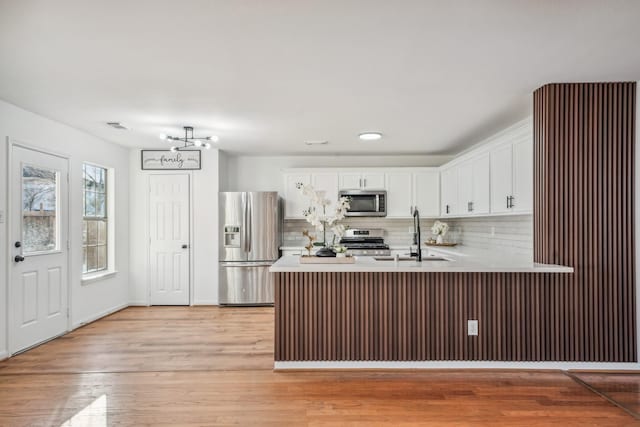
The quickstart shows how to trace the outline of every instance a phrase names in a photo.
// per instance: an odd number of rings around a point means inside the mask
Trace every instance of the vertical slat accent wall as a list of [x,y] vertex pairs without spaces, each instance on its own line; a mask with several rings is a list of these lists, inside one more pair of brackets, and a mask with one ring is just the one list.
[[[634,181],[636,83],[596,83],[590,84],[551,84],[534,92],[534,259],[538,262],[573,266],[574,274],[506,273],[275,273],[276,310],[275,357],[276,361],[369,361],[384,360],[407,361],[452,360],[634,362],[636,358],[635,306]],[[481,333],[476,337],[467,336],[467,319],[478,319]]]
[[534,92],[534,260],[538,262],[574,266],[574,275],[548,276],[545,284],[556,327],[553,332],[557,348],[552,354],[556,360],[617,361],[636,361],[635,302],[635,207],[635,150],[636,82],[617,83],[578,83],[548,84]]

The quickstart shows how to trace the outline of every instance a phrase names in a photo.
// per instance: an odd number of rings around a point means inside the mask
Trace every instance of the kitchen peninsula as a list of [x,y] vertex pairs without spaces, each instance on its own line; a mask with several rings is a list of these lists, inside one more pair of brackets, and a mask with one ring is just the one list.
[[[476,255],[431,251],[422,262],[377,260],[373,257],[357,257],[355,264],[300,264],[297,256],[284,256],[269,269],[275,276],[276,324],[275,367],[284,369],[294,362],[386,361],[391,362],[453,360],[529,360],[535,356],[535,350],[526,343],[526,333],[510,346],[498,345],[500,337],[509,336],[512,330],[525,331],[540,321],[534,308],[540,304],[541,284],[552,280],[554,275],[574,273],[571,267],[535,263],[507,257],[488,258]],[[479,335],[469,335],[468,320],[478,321]],[[302,366],[314,367],[313,363]]]

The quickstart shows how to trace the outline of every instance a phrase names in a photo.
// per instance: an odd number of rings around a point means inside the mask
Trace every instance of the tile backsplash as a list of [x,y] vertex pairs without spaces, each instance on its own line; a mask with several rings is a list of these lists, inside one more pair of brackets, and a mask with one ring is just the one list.
[[[449,223],[450,228],[445,240],[458,243],[464,247],[502,252],[533,257],[533,228],[532,215],[514,215],[509,216],[462,218],[447,218],[442,221]],[[392,247],[408,247],[411,241],[411,235],[413,228],[413,223],[411,219],[367,218],[350,218],[340,222],[351,228],[379,228],[385,230],[385,242]],[[283,246],[303,247],[307,241],[302,235],[303,230],[313,231],[322,240],[320,233],[314,231],[312,226],[304,220],[285,220],[283,232]],[[434,220],[421,220],[422,241],[432,237],[430,230]],[[327,234],[327,240],[331,243],[333,236],[328,229]]]

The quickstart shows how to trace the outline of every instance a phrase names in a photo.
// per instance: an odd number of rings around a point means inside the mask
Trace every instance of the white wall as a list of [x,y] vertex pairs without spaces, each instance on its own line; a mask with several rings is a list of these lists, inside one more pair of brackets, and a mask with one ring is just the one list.
[[[78,130],[24,110],[0,100],[0,208],[6,218],[8,190],[7,175],[7,137],[38,148],[66,155],[70,157],[70,238],[71,248],[70,252],[71,268],[69,279],[71,326],[75,327],[126,305],[128,301],[129,252],[128,237],[129,229],[128,204],[129,171],[127,167],[128,150],[120,146],[103,140]],[[86,161],[114,168],[115,184],[116,264],[117,274],[110,278],[83,285],[81,284],[82,264],[82,164]],[[0,225],[0,306],[2,310],[0,317],[0,355],[7,351],[7,284],[5,280],[9,257],[7,250],[8,231],[6,222]]]
[[[192,269],[191,303],[195,305],[217,304],[218,264],[218,228],[219,152],[213,149],[202,151],[202,170],[187,172],[191,175],[192,191],[192,233],[193,239],[191,243]],[[167,171],[141,171],[140,166],[140,149],[129,151],[129,167],[131,179],[130,192],[130,217],[131,231],[129,237],[131,255],[130,284],[129,302],[133,305],[149,305],[148,254],[149,229],[148,231],[149,174],[186,173],[182,171],[175,172]]]
[[221,191],[279,191],[282,197],[284,185],[281,170],[286,168],[323,167],[406,167],[439,166],[454,158],[451,156],[409,155],[369,156],[341,155],[329,156],[325,155],[313,156],[250,156],[244,155],[240,156],[225,154],[226,181],[221,185]]

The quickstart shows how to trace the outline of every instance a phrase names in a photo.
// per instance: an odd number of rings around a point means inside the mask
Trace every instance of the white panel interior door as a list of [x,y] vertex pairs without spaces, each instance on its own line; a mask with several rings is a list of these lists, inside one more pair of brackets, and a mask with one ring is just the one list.
[[9,338],[10,353],[15,353],[64,333],[68,330],[68,165],[67,159],[13,145],[10,178],[11,195],[10,204],[11,214],[10,226],[12,267],[9,288],[10,305],[9,310],[10,323]]
[[150,276],[150,304],[155,305],[189,305],[190,261],[189,239],[190,235],[190,177],[186,174],[173,174],[171,175],[149,175],[150,193],[149,200],[149,215],[150,257],[149,262]]

